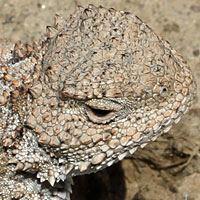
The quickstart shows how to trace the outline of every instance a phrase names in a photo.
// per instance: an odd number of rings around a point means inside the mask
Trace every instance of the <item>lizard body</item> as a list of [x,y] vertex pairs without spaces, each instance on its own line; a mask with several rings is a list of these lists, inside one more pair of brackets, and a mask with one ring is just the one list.
[[0,41],[0,158],[1,162],[0,187],[0,200],[20,199],[40,200],[55,199],[65,200],[70,199],[72,176],[96,172],[115,163],[132,154],[139,148],[143,148],[148,142],[153,141],[160,135],[169,131],[174,123],[178,123],[181,118],[188,110],[195,95],[196,86],[189,66],[174,49],[136,16],[130,13],[90,5],[85,9],[79,6],[76,12],[66,20],[60,16],[56,16],[55,27],[47,27],[47,33],[38,43],[34,43],[33,46]]

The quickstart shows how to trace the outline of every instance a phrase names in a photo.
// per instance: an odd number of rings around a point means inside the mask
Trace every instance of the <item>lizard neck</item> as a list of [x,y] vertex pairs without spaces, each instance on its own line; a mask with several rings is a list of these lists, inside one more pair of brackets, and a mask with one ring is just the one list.
[[0,138],[3,146],[11,146],[16,138],[26,119],[26,114],[29,109],[31,105],[30,95],[28,93],[29,89],[40,79],[41,73],[41,66],[43,54],[43,50],[41,45],[35,43],[31,46],[27,44],[16,44],[11,42],[5,41],[1,41],[0,46],[0,117],[1,121],[0,126]]

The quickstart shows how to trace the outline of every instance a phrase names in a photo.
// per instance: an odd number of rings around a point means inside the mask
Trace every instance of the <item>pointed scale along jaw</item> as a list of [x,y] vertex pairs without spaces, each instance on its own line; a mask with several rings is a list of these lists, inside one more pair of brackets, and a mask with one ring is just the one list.
[[[160,135],[169,131],[175,122],[176,124],[190,107],[195,94],[195,83],[189,66],[168,43],[159,36],[136,16],[130,13],[89,5],[87,9],[80,8],[66,20],[56,15],[55,27],[47,27],[47,49],[43,61],[44,82],[42,90],[42,96],[46,103],[41,105],[41,98],[34,97],[33,106],[40,111],[31,116],[31,126],[39,135],[38,142],[46,152],[64,160],[63,163],[69,163],[73,165],[72,175],[84,174],[94,172],[109,166],[125,157],[129,154],[133,154],[138,148],[143,148],[148,142],[153,141]],[[40,121],[34,120],[38,116],[42,116]],[[54,183],[53,177],[50,182]]]

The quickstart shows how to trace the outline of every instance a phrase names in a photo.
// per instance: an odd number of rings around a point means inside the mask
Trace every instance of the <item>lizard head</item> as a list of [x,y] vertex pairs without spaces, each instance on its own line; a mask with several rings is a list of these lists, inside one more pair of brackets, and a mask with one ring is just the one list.
[[132,14],[90,5],[87,9],[80,8],[66,20],[56,15],[55,27],[47,27],[47,48],[43,60],[43,79],[45,84],[40,84],[41,95],[35,98],[31,117],[33,129],[38,133],[38,143],[48,152],[59,158],[74,165],[74,175],[82,173],[90,173],[111,165],[127,156],[134,153],[138,147],[144,147],[148,142],[153,141],[160,135],[169,131],[173,124],[177,123],[190,106],[195,92],[195,84],[189,67],[170,45],[167,41],[158,36],[136,16]]

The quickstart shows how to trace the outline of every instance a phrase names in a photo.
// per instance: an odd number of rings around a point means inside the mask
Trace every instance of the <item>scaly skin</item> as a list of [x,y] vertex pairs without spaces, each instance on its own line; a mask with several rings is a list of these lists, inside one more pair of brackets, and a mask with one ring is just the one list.
[[76,12],[66,20],[56,15],[55,27],[47,27],[46,36],[39,42],[32,45],[13,44],[8,42],[0,41],[0,120],[0,200],[10,200],[14,198],[24,200],[70,199],[69,195],[71,191],[72,177],[78,175],[92,173],[109,166],[133,153],[139,148],[143,148],[148,142],[153,141],[162,134],[168,132],[174,123],[178,123],[180,119],[188,110],[195,95],[195,83],[188,65],[167,42],[157,35],[135,15],[111,9],[90,5],[85,9],[78,7]]

